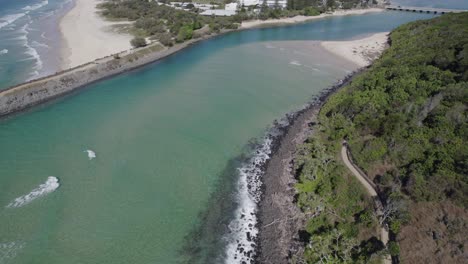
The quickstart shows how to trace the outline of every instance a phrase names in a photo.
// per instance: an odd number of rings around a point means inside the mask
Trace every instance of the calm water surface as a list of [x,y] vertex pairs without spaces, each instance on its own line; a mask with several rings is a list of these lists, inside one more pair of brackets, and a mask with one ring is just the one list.
[[[199,222],[199,214],[210,210],[209,199],[228,169],[231,181],[236,175],[236,169],[227,167],[228,163],[243,153],[250,139],[261,137],[271,122],[286,112],[296,109],[348,72],[352,65],[331,59],[326,53],[311,53],[309,48],[296,40],[326,40],[347,39],[370,33],[390,30],[405,22],[430,17],[422,14],[388,12],[381,14],[332,18],[295,26],[239,32],[204,42],[155,64],[93,85],[77,94],[0,121],[0,263],[110,263],[179,263],[189,254],[182,249]],[[205,246],[196,255],[210,256],[211,246]],[[90,161],[84,150],[93,149],[98,157]],[[58,177],[60,188],[51,180],[47,181],[49,176]],[[194,259],[193,262],[208,263],[208,260]],[[218,237],[223,234],[209,234]]]

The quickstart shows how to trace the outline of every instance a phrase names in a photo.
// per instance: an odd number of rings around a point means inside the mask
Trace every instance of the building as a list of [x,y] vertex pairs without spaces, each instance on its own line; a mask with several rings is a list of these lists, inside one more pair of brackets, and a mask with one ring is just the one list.
[[212,10],[205,10],[204,12],[200,13],[200,15],[209,16],[232,16],[236,14],[236,11],[234,10],[215,9],[210,9]]
[[238,4],[234,2],[235,3],[229,3],[225,5],[225,10],[227,10],[236,11],[237,9]]
[[[287,0],[266,0],[266,4],[270,7],[275,7],[277,3],[279,7],[282,8],[286,8],[287,6]],[[263,0],[239,0],[239,3],[243,6],[253,6],[257,5],[260,6],[263,4]]]
[[276,7],[277,4],[278,6],[278,7],[282,8],[286,8],[287,6],[287,0],[267,0],[267,5],[270,7]]
[[245,6],[250,6],[261,5],[262,2],[259,0],[239,0],[240,5]]

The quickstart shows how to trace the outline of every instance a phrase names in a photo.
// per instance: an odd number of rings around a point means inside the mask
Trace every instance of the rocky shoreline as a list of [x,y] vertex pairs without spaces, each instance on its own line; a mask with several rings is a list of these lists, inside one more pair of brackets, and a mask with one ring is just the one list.
[[300,233],[305,224],[306,216],[294,203],[295,191],[294,187],[296,180],[293,170],[293,160],[298,146],[303,143],[313,132],[313,127],[320,109],[329,96],[347,84],[358,74],[363,70],[359,70],[348,75],[344,79],[325,89],[308,103],[303,109],[289,114],[283,119],[275,123],[274,128],[280,132],[277,137],[272,136],[272,150],[270,158],[265,164],[263,169],[261,197],[257,214],[257,228],[259,232],[256,242],[257,246],[256,251],[255,263],[281,264],[289,263],[292,258],[300,256],[303,252],[304,247]]

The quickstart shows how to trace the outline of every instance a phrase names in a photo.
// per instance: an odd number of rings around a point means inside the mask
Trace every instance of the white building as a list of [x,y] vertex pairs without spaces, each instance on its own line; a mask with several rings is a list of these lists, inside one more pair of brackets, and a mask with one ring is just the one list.
[[287,0],[277,0],[279,1],[273,0],[267,0],[267,5],[270,7],[275,7],[277,3],[278,7],[282,8],[286,8],[287,6]]
[[263,3],[259,0],[239,0],[240,5],[245,6],[251,6],[260,5]]
[[[276,0],[267,0],[266,3],[269,7],[275,7],[276,4],[278,4],[278,6],[282,8],[286,8],[287,6],[287,0],[278,0],[276,3]],[[263,4],[263,0],[239,0],[240,5],[245,6],[253,6],[257,5],[260,6]]]
[[229,3],[225,5],[225,10],[227,10],[236,11],[237,9],[238,4],[236,3]]
[[218,16],[232,16],[236,14],[236,11],[234,10],[215,9],[214,9],[210,10],[205,10],[204,12],[200,13],[200,15],[209,16],[213,16],[211,15]]

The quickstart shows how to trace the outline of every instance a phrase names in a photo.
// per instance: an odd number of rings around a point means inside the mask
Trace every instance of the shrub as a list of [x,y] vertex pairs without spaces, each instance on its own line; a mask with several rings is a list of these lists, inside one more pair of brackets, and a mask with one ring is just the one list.
[[162,33],[157,36],[158,41],[163,45],[168,47],[173,46],[174,42],[172,37],[171,34],[167,33]]
[[191,39],[193,34],[193,30],[191,26],[186,25],[182,27],[179,30],[176,40],[178,42],[182,42],[186,40]]
[[134,48],[136,48],[143,47],[147,45],[146,40],[144,38],[138,37],[133,38],[130,42],[131,44]]
[[393,256],[398,256],[400,254],[400,250],[399,246],[396,242],[392,241],[390,241],[388,245],[388,250],[390,255]]
[[307,16],[316,16],[320,15],[320,11],[319,11],[316,9],[312,7],[306,7],[304,10],[304,15]]

